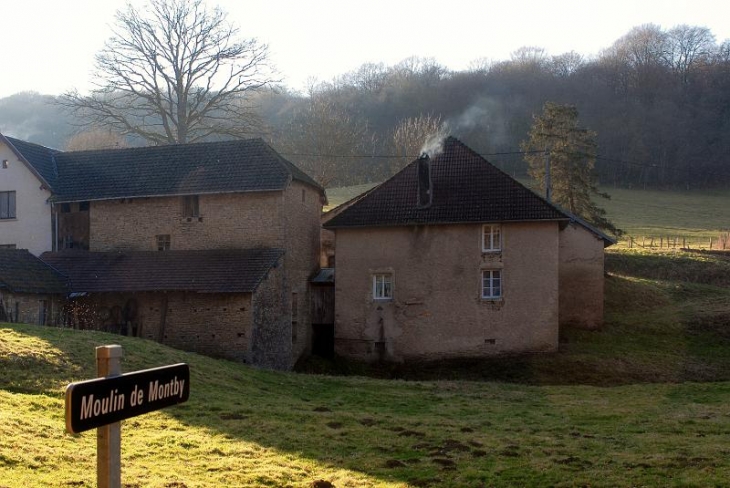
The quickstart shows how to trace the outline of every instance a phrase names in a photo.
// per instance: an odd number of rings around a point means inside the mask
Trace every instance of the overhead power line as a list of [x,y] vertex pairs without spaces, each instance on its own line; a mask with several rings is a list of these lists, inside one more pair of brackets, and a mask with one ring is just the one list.
[[[350,159],[402,159],[415,160],[420,156],[385,154],[329,154],[297,153],[281,152],[282,155],[290,157],[311,157],[315,158],[320,157]],[[664,167],[655,163],[642,163],[614,158],[600,155],[596,155],[596,160],[622,165],[661,170],[676,173],[689,173],[691,169],[682,168]],[[508,151],[489,153],[476,153],[483,157],[537,154],[545,153],[541,150],[529,151],[518,151]],[[730,173],[705,170],[703,173],[710,176],[716,176],[730,179]]]

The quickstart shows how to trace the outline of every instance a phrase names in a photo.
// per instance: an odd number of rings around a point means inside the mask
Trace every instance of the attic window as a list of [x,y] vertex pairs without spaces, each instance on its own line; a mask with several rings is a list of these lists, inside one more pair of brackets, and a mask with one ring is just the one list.
[[171,249],[171,237],[168,233],[164,235],[156,235],[157,249],[159,251],[167,251]]
[[183,217],[188,218],[195,217],[199,217],[199,199],[198,195],[183,196]]
[[9,166],[9,161],[7,159],[3,159],[5,160],[2,160],[2,167],[3,169],[7,169]]

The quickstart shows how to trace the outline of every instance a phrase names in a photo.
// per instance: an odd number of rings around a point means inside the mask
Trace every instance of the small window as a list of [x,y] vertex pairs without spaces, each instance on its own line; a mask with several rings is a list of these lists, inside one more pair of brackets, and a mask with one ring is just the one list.
[[378,300],[393,299],[393,277],[391,273],[380,273],[373,275],[373,298]]
[[9,166],[9,162],[6,158],[5,160],[2,160],[2,167],[3,169],[7,169]]
[[183,196],[183,217],[189,218],[194,217],[199,217],[199,200],[198,195]]
[[171,236],[168,234],[164,235],[156,235],[157,249],[159,251],[165,251],[170,250],[171,246]]
[[482,270],[482,290],[481,297],[484,299],[498,299],[502,297],[502,270]]
[[482,252],[496,252],[501,251],[501,225],[497,224],[488,224],[483,226],[482,239]]
[[301,195],[302,203],[305,203],[306,201],[306,190],[304,189],[301,190]]
[[62,203],[60,207],[61,214],[62,213],[70,213],[71,211],[71,204],[69,203]]
[[0,219],[16,219],[16,191],[6,191],[4,192],[0,192]]
[[90,207],[90,202],[86,201],[84,201],[79,203],[79,211],[89,211]]

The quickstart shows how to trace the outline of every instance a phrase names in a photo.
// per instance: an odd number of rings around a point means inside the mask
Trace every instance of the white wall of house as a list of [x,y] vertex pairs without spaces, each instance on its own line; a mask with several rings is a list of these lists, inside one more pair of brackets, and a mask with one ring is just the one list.
[[6,144],[0,142],[0,199],[7,192],[15,192],[15,218],[0,218],[0,245],[14,245],[19,249],[27,249],[36,256],[44,252],[52,250],[52,230],[51,207],[48,201],[52,193],[42,187],[42,183]]

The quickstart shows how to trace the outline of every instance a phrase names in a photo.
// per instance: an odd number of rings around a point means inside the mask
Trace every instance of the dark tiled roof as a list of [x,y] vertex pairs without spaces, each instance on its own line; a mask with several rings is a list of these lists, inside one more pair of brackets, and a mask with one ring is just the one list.
[[285,188],[291,178],[316,187],[323,191],[316,182],[295,166],[277,153],[261,139],[244,140],[90,151],[63,152],[57,156],[60,176],[55,199],[59,201],[73,201],[152,196],[280,190]]
[[4,288],[16,293],[50,294],[63,293],[67,292],[66,279],[59,273],[26,250],[22,249],[0,249],[0,289]]
[[327,228],[384,226],[420,224],[437,224],[471,222],[492,222],[554,220],[569,220],[566,215],[512,178],[498,169],[458,140],[449,136],[443,143],[442,152],[431,158],[432,200],[430,205],[422,208],[418,204],[418,159],[391,178],[369,192],[323,225]]
[[71,292],[131,292],[154,291],[192,291],[204,293],[245,293],[255,291],[270,269],[276,266],[284,251],[278,249],[261,248],[242,250],[168,251],[113,253],[70,251],[42,254],[41,259],[69,277]]
[[3,136],[32,167],[31,169],[35,171],[50,187],[50,189],[55,189],[58,176],[55,157],[62,152],[40,145],[5,136]]

